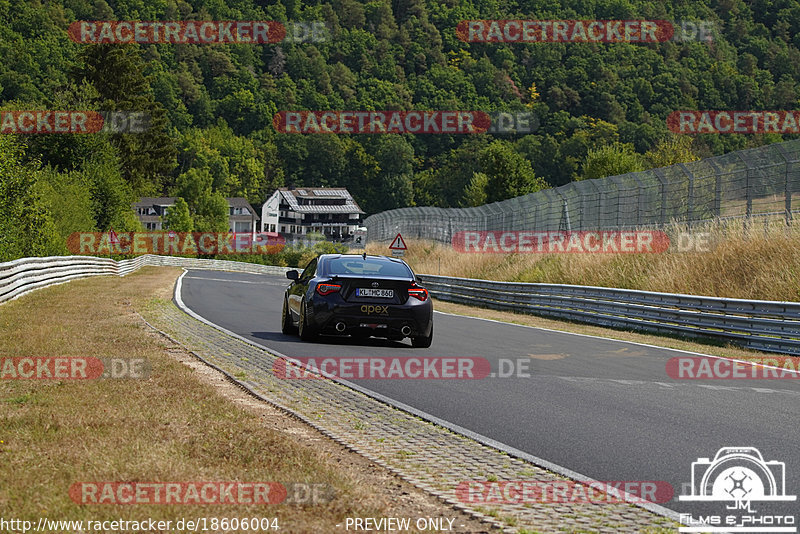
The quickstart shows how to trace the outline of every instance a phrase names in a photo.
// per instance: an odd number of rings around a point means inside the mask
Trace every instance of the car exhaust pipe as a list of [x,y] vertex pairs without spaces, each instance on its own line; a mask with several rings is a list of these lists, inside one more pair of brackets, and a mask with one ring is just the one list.
[[346,326],[344,322],[337,322],[335,326],[336,331],[342,333],[340,332],[344,332],[346,328]]
[[406,325],[401,328],[401,333],[405,336],[409,336],[411,333],[411,327],[407,325]]

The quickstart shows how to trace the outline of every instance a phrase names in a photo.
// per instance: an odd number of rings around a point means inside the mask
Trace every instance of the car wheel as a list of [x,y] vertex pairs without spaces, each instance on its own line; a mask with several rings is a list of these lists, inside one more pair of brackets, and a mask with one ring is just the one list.
[[433,327],[431,327],[430,335],[426,336],[416,337],[411,338],[412,347],[419,348],[428,348],[431,346],[433,337]]
[[298,325],[299,333],[300,338],[304,341],[312,341],[317,338],[317,333],[315,329],[307,324],[306,311],[306,303],[302,302],[300,316]]
[[297,334],[298,328],[293,323],[286,298],[284,298],[282,313],[282,333],[288,335],[292,335]]

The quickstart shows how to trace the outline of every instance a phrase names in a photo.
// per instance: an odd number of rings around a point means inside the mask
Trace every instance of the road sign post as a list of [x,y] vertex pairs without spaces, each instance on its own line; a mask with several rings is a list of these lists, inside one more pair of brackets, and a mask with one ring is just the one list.
[[400,233],[398,233],[388,248],[392,251],[392,255],[398,257],[403,257],[407,248],[407,247]]

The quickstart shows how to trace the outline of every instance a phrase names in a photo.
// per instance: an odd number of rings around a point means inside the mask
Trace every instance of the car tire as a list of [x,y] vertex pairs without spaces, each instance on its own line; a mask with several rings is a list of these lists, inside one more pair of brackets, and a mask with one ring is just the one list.
[[293,323],[290,312],[288,306],[288,302],[286,298],[284,298],[283,308],[282,313],[282,333],[288,335],[294,335],[298,333],[298,328]]
[[317,333],[314,328],[307,324],[306,311],[306,304],[304,301],[301,306],[301,310],[298,325],[299,335],[302,341],[314,341],[317,337]]
[[412,336],[411,341],[412,347],[417,348],[428,348],[431,346],[433,338],[433,328],[431,325],[431,330],[429,336],[413,337]]

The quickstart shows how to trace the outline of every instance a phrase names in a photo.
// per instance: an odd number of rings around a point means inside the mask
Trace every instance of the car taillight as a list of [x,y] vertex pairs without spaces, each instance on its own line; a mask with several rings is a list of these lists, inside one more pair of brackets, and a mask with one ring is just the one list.
[[321,283],[316,286],[316,292],[322,296],[325,296],[332,293],[337,292],[341,289],[341,285],[335,284]]
[[409,297],[413,297],[421,301],[426,301],[428,298],[428,290],[424,288],[414,287],[408,289]]

